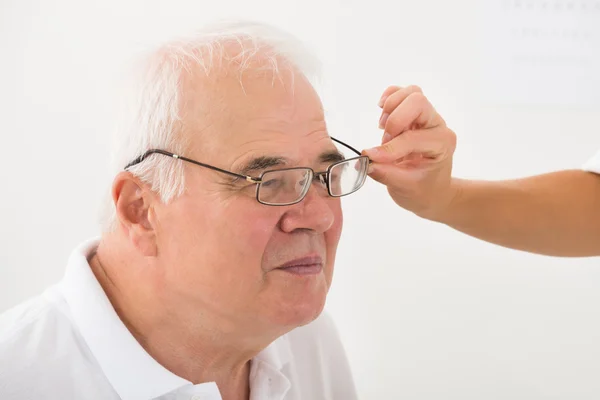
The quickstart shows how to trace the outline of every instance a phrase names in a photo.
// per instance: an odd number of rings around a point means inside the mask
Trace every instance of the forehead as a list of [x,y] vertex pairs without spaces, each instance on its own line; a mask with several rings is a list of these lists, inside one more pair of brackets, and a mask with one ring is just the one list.
[[328,135],[321,102],[316,92],[307,80],[301,74],[283,70],[279,76],[267,71],[248,71],[241,75],[233,73],[217,75],[210,80],[202,79],[191,83],[184,92],[184,132],[194,155],[208,162],[213,161],[235,163],[244,157],[279,156],[298,162],[305,162],[307,158],[316,158],[324,151],[336,149]]

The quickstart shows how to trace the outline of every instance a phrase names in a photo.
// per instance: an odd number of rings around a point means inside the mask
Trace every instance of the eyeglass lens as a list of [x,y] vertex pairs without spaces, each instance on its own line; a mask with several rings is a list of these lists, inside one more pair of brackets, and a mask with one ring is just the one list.
[[[272,205],[281,205],[292,204],[299,201],[305,196],[309,189],[313,179],[313,174],[311,170],[307,168],[298,168],[276,171],[268,171],[261,176],[261,182],[258,188],[258,200],[262,203]],[[368,165],[368,158],[364,157],[350,159],[336,164],[329,169],[329,186],[331,195],[337,197],[346,195],[354,192],[362,186],[366,178]]]

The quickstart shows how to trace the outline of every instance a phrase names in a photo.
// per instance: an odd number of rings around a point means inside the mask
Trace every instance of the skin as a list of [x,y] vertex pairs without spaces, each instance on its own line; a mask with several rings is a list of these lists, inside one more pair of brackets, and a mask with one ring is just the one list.
[[403,87],[392,86],[385,90],[379,103],[382,110],[380,126],[384,131],[381,145],[363,152],[373,160],[370,172],[372,178],[386,185],[391,196],[398,205],[422,217],[445,224],[471,236],[506,247],[545,255],[571,257],[599,256],[600,250],[600,176],[580,170],[559,171],[515,180],[489,182],[459,179],[452,176],[452,159],[456,145],[456,136],[417,86]]
[[[112,190],[118,221],[116,230],[105,234],[90,264],[120,317],[139,342],[154,359],[177,375],[196,383],[216,381],[224,399],[248,399],[250,360],[280,335],[312,321],[322,312],[332,279],[336,251],[342,228],[342,213],[339,198],[328,197],[325,187],[314,181],[303,202],[288,206],[266,206],[255,201],[256,185],[185,162],[186,191],[165,205],[149,186],[125,171],[116,176]],[[179,135],[189,144],[186,157],[236,172],[256,157],[280,157],[285,162],[269,169],[302,166],[323,172],[330,163],[322,160],[323,154],[337,151],[327,132],[321,102],[311,86],[300,74],[285,73],[279,81],[264,73],[246,72],[241,86],[237,72],[217,71],[208,78],[196,70],[183,78],[182,118]],[[317,273],[301,274],[278,268],[283,264],[302,257],[312,257]],[[261,171],[256,169],[247,173],[259,177]]]

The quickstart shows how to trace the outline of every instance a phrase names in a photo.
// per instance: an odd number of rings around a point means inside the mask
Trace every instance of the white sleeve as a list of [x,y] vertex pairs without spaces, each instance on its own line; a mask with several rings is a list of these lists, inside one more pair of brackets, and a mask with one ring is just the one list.
[[594,172],[600,174],[600,151],[598,151],[585,165],[584,163],[583,169],[587,171]]

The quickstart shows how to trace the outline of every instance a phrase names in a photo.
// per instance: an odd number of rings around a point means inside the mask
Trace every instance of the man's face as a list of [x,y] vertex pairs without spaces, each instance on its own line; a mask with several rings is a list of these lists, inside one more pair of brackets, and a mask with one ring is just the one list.
[[[165,270],[165,287],[178,298],[193,318],[194,313],[201,313],[218,321],[221,329],[246,327],[248,334],[266,329],[284,331],[312,321],[322,310],[331,283],[336,251],[342,228],[342,213],[339,198],[329,197],[325,188],[317,182],[313,183],[306,196],[300,203],[287,206],[267,206],[256,201],[256,185],[204,168],[186,163],[186,193],[167,205],[160,205],[156,208],[158,253]],[[257,77],[245,79],[241,88],[238,77],[221,77],[210,93],[211,103],[206,103],[206,88],[189,82],[185,97],[184,135],[190,140],[191,148],[185,156],[214,166],[256,177],[263,171],[291,167],[311,167],[315,172],[325,171],[331,162],[322,162],[323,155],[337,151],[328,135],[320,101],[313,89],[301,76],[280,81],[271,77]],[[279,164],[248,171],[242,169],[263,157],[281,159]]]

